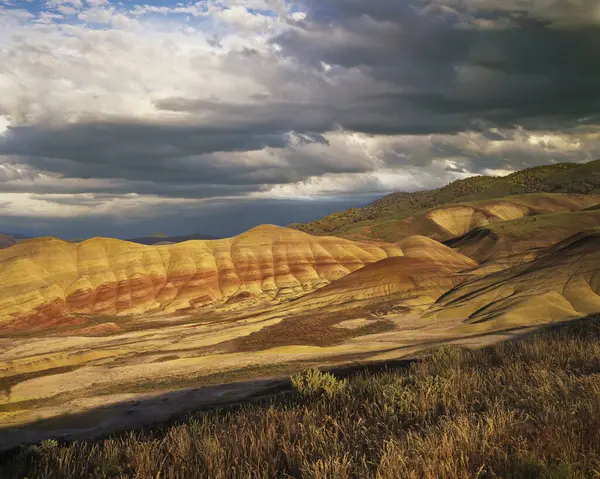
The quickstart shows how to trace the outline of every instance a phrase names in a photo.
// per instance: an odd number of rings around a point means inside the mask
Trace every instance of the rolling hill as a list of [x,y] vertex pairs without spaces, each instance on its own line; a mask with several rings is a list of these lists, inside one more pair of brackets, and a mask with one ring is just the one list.
[[501,258],[509,258],[550,246],[578,233],[600,225],[600,209],[592,209],[590,210],[525,217],[510,221],[503,221],[476,228],[459,237],[447,241],[444,243],[480,263],[499,260]]
[[393,306],[402,308],[403,311],[424,309],[434,303],[437,298],[467,278],[459,273],[477,268],[477,263],[469,258],[427,237],[413,236],[397,243],[403,255],[388,258],[367,266],[333,282],[318,291],[299,300],[293,306],[296,311],[318,308],[324,309],[356,302],[364,301],[376,304],[380,301],[387,302],[391,299],[396,299]]
[[97,238],[78,243],[68,243],[55,238],[40,238],[26,241],[0,252],[0,327],[3,331],[17,329],[34,329],[60,324],[69,324],[79,321],[72,314],[99,315],[114,314],[127,315],[157,312],[196,311],[206,306],[215,305],[234,309],[258,302],[283,301],[305,294],[366,265],[387,257],[402,254],[397,246],[383,244],[357,243],[334,237],[314,237],[302,232],[264,224],[234,238],[212,241],[193,241],[174,245],[148,246],[107,238]]
[[[286,374],[311,366],[334,366],[417,357],[426,350],[449,344],[478,348],[546,326],[600,312],[600,204],[595,163],[584,165],[553,165],[499,178],[473,178],[429,193],[401,194],[382,199],[375,209],[382,217],[335,227],[335,236],[313,235],[293,229],[263,224],[233,238],[150,245],[99,237],[77,243],[51,238],[38,238],[20,242],[0,251],[0,416],[0,449],[50,436],[84,437],[139,426],[227,398],[246,397],[273,386],[273,375]],[[260,377],[256,384],[234,382]],[[86,421],[79,421],[76,414],[86,414]]]
[[[421,234],[444,240],[452,237],[453,232],[439,229],[437,225],[422,225],[424,211],[434,211],[443,206],[461,204],[469,208],[476,207],[482,201],[536,193],[559,193],[569,195],[597,195],[600,191],[600,159],[586,164],[566,163],[537,167],[519,171],[504,177],[479,176],[456,181],[444,187],[435,190],[410,193],[394,193],[372,203],[363,208],[356,208],[333,214],[310,223],[289,225],[290,227],[316,235],[333,235],[350,238],[369,238],[395,241],[414,234]],[[465,231],[454,236],[462,235]]]
[[434,321],[458,321],[468,324],[478,324],[484,329],[502,325],[513,327],[576,318],[600,311],[600,228],[596,227],[568,238],[557,244],[541,250],[533,261],[519,265],[463,283],[439,298],[424,318]]
[[375,240],[394,242],[415,235],[427,236],[438,241],[446,241],[463,235],[476,228],[490,224],[532,216],[585,210],[600,203],[600,195],[573,195],[550,193],[533,193],[522,195],[510,196],[493,200],[484,200],[450,204],[422,211],[416,214],[400,218],[383,219],[366,223],[359,223],[348,228],[338,230],[335,234],[341,237],[354,240]]

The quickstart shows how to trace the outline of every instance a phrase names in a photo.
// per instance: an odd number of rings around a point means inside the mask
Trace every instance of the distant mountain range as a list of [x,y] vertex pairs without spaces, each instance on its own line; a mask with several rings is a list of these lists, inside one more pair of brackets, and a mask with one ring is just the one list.
[[[194,240],[215,240],[220,238],[215,236],[196,233],[188,235],[174,236],[170,236],[158,233],[149,236],[124,240],[136,243],[146,245],[174,244]],[[32,237],[27,235],[10,233],[0,233],[0,249],[8,248],[20,242],[28,239],[32,239]],[[69,240],[69,242],[78,243],[86,240],[86,238],[77,238]]]
[[32,238],[26,235],[11,233],[0,233],[0,249],[7,248],[16,244],[21,241]]
[[196,233],[188,235],[174,236],[169,236],[157,233],[149,236],[130,239],[126,239],[128,241],[140,244],[149,245],[171,244],[194,240],[215,240],[220,238],[215,236]]

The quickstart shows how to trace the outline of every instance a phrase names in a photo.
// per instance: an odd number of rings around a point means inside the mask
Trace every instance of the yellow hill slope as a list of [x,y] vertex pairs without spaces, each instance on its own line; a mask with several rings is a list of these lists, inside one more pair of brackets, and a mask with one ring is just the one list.
[[568,319],[600,311],[600,227],[580,233],[554,246],[540,252],[536,260],[462,284],[441,297],[426,316],[431,319],[444,320],[461,320],[468,323],[486,323],[485,327],[533,325],[538,323]]
[[580,211],[594,206],[600,203],[600,195],[575,195],[539,193],[482,201],[448,205],[426,210],[418,214],[400,218],[386,220],[382,219],[351,225],[334,233],[338,236],[350,239],[375,239],[393,242],[415,235],[424,235],[439,241],[444,241],[461,236],[476,228],[499,222],[513,220],[531,216]]
[[462,273],[477,266],[474,261],[440,243],[425,237],[411,237],[397,244],[404,254],[400,257],[390,257],[369,265],[342,278],[289,304],[279,306],[254,319],[266,326],[246,336],[220,343],[214,351],[256,351],[291,345],[312,345],[323,346],[339,344],[351,338],[395,329],[395,324],[388,319],[399,316],[404,323],[408,324],[445,292],[471,277],[469,273]]
[[345,308],[352,308],[354,303],[363,302],[374,303],[391,302],[394,306],[414,310],[419,310],[429,306],[443,293],[470,277],[460,273],[477,267],[477,263],[463,255],[434,240],[421,236],[415,236],[396,243],[403,253],[402,257],[391,257],[367,266],[340,279],[292,304],[289,309],[301,313],[317,308],[323,309],[336,308],[341,305]]
[[303,295],[367,265],[388,257],[402,255],[399,247],[388,244],[357,243],[334,237],[316,237],[290,229],[266,225],[251,230],[234,238],[210,241],[195,241],[163,246],[146,246],[114,239],[96,238],[77,244],[69,243],[53,238],[41,238],[24,242],[0,252],[0,329],[5,331],[43,327],[61,323],[72,324],[71,314],[105,315],[109,314],[130,315],[156,311],[193,311],[207,305],[234,307],[238,302],[278,301]]
[[480,263],[494,261],[551,246],[579,232],[600,226],[600,209],[586,211],[582,211],[527,217],[511,221],[499,222],[472,230],[467,234],[445,243],[453,248]]

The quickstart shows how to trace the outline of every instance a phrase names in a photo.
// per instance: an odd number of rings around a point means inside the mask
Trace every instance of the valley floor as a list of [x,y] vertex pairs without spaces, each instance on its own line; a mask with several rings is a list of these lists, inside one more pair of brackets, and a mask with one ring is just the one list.
[[[414,314],[391,314],[379,319],[373,317],[369,307],[354,309],[354,319],[343,321],[326,329],[312,331],[306,345],[297,344],[299,333],[288,329],[273,332],[280,344],[270,344],[270,334],[257,342],[247,340],[269,327],[280,325],[284,317],[266,311],[252,319],[230,319],[207,324],[184,324],[102,337],[63,336],[54,334],[44,337],[5,340],[7,347],[0,355],[0,365],[13,375],[4,380],[4,401],[0,402],[0,450],[6,450],[24,443],[35,443],[49,437],[72,439],[88,438],[168,420],[172,417],[205,407],[241,401],[263,394],[282,384],[290,374],[311,366],[338,367],[342,365],[380,362],[414,357],[422,351],[448,343],[477,348],[526,333],[532,328],[510,328],[497,331],[449,320],[447,324],[425,320]],[[327,340],[324,335],[337,328],[348,336]],[[302,326],[303,317],[295,317],[291,323],[293,327]]]
[[[196,414],[183,421],[97,441],[66,443],[48,440],[1,457],[0,477],[78,478],[93,477],[266,477],[321,477],[435,478],[440,477],[565,478],[596,477],[600,470],[600,319],[596,316],[541,330],[530,335],[475,350],[446,346],[430,351],[422,359],[393,371],[352,373],[346,381],[323,375],[296,377],[295,384],[306,386],[257,403],[224,410]],[[276,382],[264,385],[272,388],[282,385]]]

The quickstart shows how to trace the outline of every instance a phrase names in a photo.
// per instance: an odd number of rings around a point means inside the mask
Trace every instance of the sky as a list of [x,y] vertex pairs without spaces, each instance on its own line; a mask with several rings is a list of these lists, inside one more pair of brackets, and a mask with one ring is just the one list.
[[222,236],[234,235],[257,224],[305,221],[368,202],[391,192],[430,189],[473,175],[501,175],[527,167],[564,161],[583,162],[600,158],[600,2],[593,0],[204,0],[198,2],[82,0],[0,0],[0,231],[64,237],[139,236],[158,231],[173,235],[197,232]]

